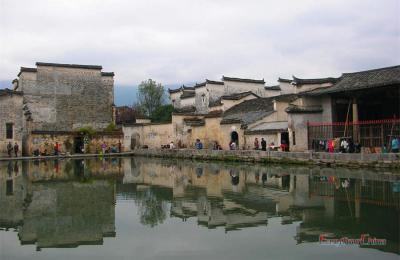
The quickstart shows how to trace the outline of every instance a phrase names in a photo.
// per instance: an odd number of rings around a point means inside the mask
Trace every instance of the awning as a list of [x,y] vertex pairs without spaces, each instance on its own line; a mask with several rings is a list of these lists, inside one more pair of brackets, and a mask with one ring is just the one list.
[[265,122],[255,126],[245,131],[245,134],[260,134],[271,133],[284,132],[288,130],[288,122],[286,121],[278,121],[276,122]]

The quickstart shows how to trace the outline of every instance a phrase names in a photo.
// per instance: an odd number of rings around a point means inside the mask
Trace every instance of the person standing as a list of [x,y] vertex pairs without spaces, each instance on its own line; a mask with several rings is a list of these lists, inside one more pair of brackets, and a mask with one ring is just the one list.
[[105,154],[107,146],[105,142],[103,142],[101,146],[103,156]]
[[200,140],[201,139],[196,139],[195,148],[199,150],[202,149],[203,149],[203,145]]
[[58,155],[59,153],[59,145],[57,141],[54,146],[54,155]]
[[118,152],[121,153],[122,151],[122,145],[121,140],[119,140],[118,145]]
[[259,141],[257,137],[256,137],[254,141],[254,148],[255,150],[259,150]]
[[263,139],[265,138],[262,138],[261,143],[262,151],[266,151],[267,142]]
[[10,141],[7,146],[7,148],[8,156],[11,157],[12,155],[13,146],[12,145]]
[[230,150],[236,150],[237,148],[236,143],[232,141],[230,144]]
[[19,144],[18,146],[17,142],[15,142],[14,147],[15,158],[16,157],[18,157],[19,148]]
[[264,173],[262,175],[262,184],[264,188],[267,180],[267,175],[268,174]]

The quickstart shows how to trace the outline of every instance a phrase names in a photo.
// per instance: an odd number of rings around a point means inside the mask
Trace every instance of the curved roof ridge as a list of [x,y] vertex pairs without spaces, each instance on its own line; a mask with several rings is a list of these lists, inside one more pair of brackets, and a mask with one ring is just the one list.
[[342,75],[354,74],[358,73],[369,72],[378,71],[387,69],[400,68],[400,65],[393,65],[395,66],[390,66],[381,68],[377,68],[373,69],[365,70],[353,72],[350,72],[342,73]]

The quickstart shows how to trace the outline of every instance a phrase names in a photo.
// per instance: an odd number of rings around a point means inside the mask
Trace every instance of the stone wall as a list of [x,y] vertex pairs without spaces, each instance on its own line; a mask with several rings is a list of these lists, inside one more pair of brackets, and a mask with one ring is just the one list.
[[169,95],[172,105],[173,103],[174,108],[180,108],[181,106],[181,101],[180,96],[181,96],[183,92],[182,91],[178,91],[180,92],[170,93]]
[[246,134],[245,137],[246,145],[246,149],[249,150],[254,149],[254,142],[255,138],[258,138],[259,144],[260,150],[261,148],[261,138],[263,138],[265,139],[267,143],[267,148],[269,145],[269,144],[273,142],[275,145],[276,146],[280,146],[280,133],[271,133],[269,134]]
[[210,96],[208,89],[206,86],[202,86],[204,87],[196,87],[195,92],[195,102],[196,112],[199,113],[206,113],[208,112],[208,108]]
[[[290,147],[290,151],[304,151],[308,150],[308,134],[307,121],[311,121],[316,122],[321,121],[321,113],[303,114],[297,114],[291,113],[293,114],[289,114],[288,120],[289,132]],[[295,138],[295,144],[293,143]]]
[[265,93],[264,89],[265,85],[264,83],[249,83],[245,82],[229,81],[225,80],[224,83],[224,88],[225,86],[224,93],[226,95],[250,91],[254,92],[253,93],[262,97],[264,97],[266,93]]
[[22,71],[19,78],[20,89],[24,92],[24,101],[32,115],[33,122],[32,127],[37,130],[68,131],[89,125],[96,129],[102,129],[112,122],[113,86],[113,75],[102,76],[101,69],[91,68],[83,68],[52,66],[45,66],[37,65],[37,72],[28,72]]
[[166,145],[175,140],[173,136],[173,130],[171,122],[166,124],[136,124],[128,126],[129,125],[123,126],[123,141],[124,147],[126,151],[130,151],[141,147],[146,146],[150,148],[161,148],[161,145]]
[[[75,146],[74,139],[78,134],[68,133],[61,133],[47,134],[33,133],[30,137],[28,151],[28,155],[33,155],[33,151],[37,149],[41,152],[47,150],[49,155],[54,155],[54,146],[57,141],[60,146],[60,153],[65,154],[63,153],[75,154]],[[123,142],[123,134],[114,133],[109,133],[101,134],[99,133],[92,137],[87,145],[85,145],[85,153],[100,153],[103,142],[107,144],[107,148],[115,146],[118,150],[118,143],[121,142],[122,146],[122,151],[124,151]]]
[[[315,98],[308,97],[304,97],[296,100],[294,104],[302,106],[314,106],[318,105],[321,106],[323,111],[319,113],[292,113],[288,114],[289,135],[290,143],[290,151],[303,151],[308,150],[308,133],[307,122],[333,122],[332,101],[331,97]],[[296,145],[293,144],[294,139],[292,134],[295,133],[295,139]]]
[[180,107],[196,106],[195,105],[195,97],[191,97],[189,98],[185,98],[180,100]]
[[[14,94],[8,93],[10,94],[0,95],[0,156],[4,156],[7,155],[7,145],[10,141],[14,145],[16,141],[19,146],[20,150],[19,155],[21,155],[22,147],[22,137],[23,117],[22,106],[23,98],[21,93]],[[6,137],[6,123],[13,123],[13,139],[7,139]]]
[[[173,137],[176,144],[181,143],[183,147],[194,147],[196,139],[200,139],[205,149],[212,149],[213,145],[216,141],[220,144],[223,149],[229,149],[229,144],[231,140],[231,132],[235,129],[239,136],[239,147],[243,147],[245,144],[244,132],[242,128],[241,130],[240,124],[220,124],[222,118],[220,117],[205,118],[201,116],[195,116],[173,115],[172,120]],[[183,121],[184,118],[198,118],[204,120],[204,125],[186,125]]]
[[328,165],[332,167],[350,167],[389,168],[400,170],[400,155],[392,153],[380,154],[368,154],[330,153],[308,152],[289,152],[245,150],[225,150],[221,151],[202,149],[204,150],[186,149],[160,150],[159,149],[147,149],[143,150],[135,150],[132,154],[137,156],[158,157],[185,159],[212,160],[231,161],[243,161],[250,162],[273,163],[296,164],[309,164]]

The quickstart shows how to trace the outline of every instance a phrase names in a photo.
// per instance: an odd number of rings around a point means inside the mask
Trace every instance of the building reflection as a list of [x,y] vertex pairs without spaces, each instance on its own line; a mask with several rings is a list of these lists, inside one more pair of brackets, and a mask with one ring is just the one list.
[[387,245],[378,249],[399,254],[400,176],[395,174],[385,174],[364,170],[350,170],[342,169],[226,164],[206,162],[177,161],[139,158],[66,160],[0,163],[0,229],[17,231],[21,244],[35,244],[37,249],[53,247],[73,247],[89,244],[102,244],[104,237],[115,236],[115,202],[122,200],[134,201],[142,224],[151,227],[162,224],[169,218],[178,218],[183,221],[194,220],[198,225],[210,229],[217,228],[229,232],[251,227],[267,227],[270,218],[278,218],[282,225],[293,224],[297,227],[293,236],[297,243],[317,242],[320,234],[326,234],[335,237],[357,238],[364,234],[387,239]]
[[[21,244],[35,244],[37,249],[45,248],[76,247],[80,245],[95,244],[99,245],[103,243],[103,237],[115,237],[115,180],[104,179],[104,175],[100,177],[96,167],[88,170],[84,160],[72,160],[70,161],[51,161],[19,162],[0,166],[0,183],[1,187],[0,200],[0,227],[4,229],[13,229],[17,231]],[[113,169],[109,169],[102,174],[110,173]],[[11,175],[9,167],[13,169]],[[2,187],[6,187],[5,192]]]
[[[400,253],[399,242],[400,176],[395,174],[383,174],[367,170],[295,167],[235,165],[229,166],[217,163],[187,162],[183,164],[175,161],[155,160],[150,161],[138,158],[132,159],[126,158],[124,164],[124,176],[122,182],[117,185],[117,194],[125,194],[127,189],[139,191],[155,192],[163,188],[165,196],[158,198],[171,204],[169,215],[186,221],[190,218],[196,219],[198,224],[210,229],[221,227],[227,232],[255,226],[267,226],[268,219],[279,217],[282,225],[295,223],[297,232],[294,236],[298,243],[317,242],[321,233],[336,237],[345,237],[358,238],[363,234],[369,234],[374,237],[387,239],[387,245],[376,249],[397,253]],[[137,200],[133,191],[129,196],[120,195],[127,199]]]

